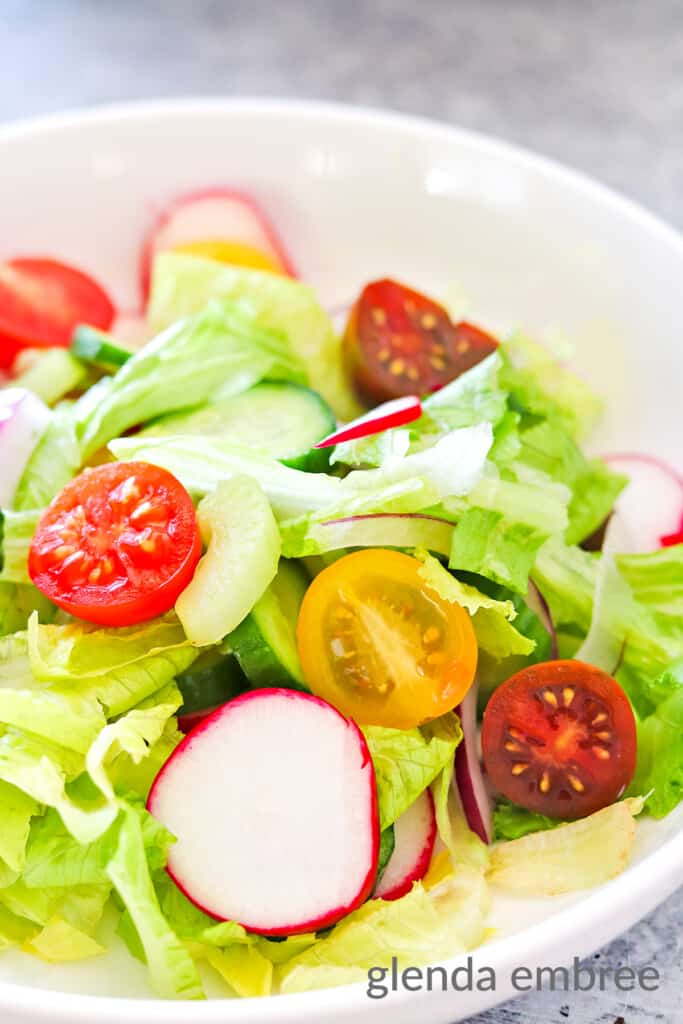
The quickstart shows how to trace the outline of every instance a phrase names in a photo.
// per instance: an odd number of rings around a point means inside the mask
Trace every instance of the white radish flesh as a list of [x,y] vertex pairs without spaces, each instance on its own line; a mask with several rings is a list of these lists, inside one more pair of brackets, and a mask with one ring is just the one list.
[[634,552],[648,552],[658,550],[666,538],[683,530],[683,478],[674,469],[655,457],[631,453],[603,456],[610,468],[629,477],[629,483],[617,500],[615,507],[619,514],[628,540],[628,549]]
[[406,396],[386,402],[366,414],[343,426],[317,443],[314,447],[319,448],[329,447],[344,442],[354,440],[373,435],[382,431],[399,427],[414,421],[420,417],[422,410],[419,398],[415,396]]
[[470,689],[457,710],[460,716],[463,733],[463,737],[456,750],[455,761],[455,782],[469,828],[486,843],[491,843],[493,834],[493,812],[491,799],[483,775],[478,751],[477,732],[477,687],[475,683]]
[[319,698],[282,688],[248,692],[220,708],[187,736],[159,773],[149,797],[148,808],[177,838],[169,853],[168,872],[193,903],[220,920],[236,920],[251,931],[268,935],[284,935],[315,930],[332,924],[361,904],[369,896],[377,869],[379,834],[375,774],[365,740],[356,725]]
[[397,820],[394,825],[395,835],[395,848],[373,893],[374,897],[386,900],[395,900],[409,892],[414,882],[423,878],[428,870],[434,847],[437,829],[433,798],[428,788],[418,798]]
[[50,410],[35,394],[23,388],[9,387],[0,391],[0,506],[10,506],[27,462],[34,448],[50,419]]
[[257,204],[247,195],[226,187],[216,187],[196,191],[179,196],[162,213],[144,243],[141,258],[141,275],[143,295],[148,293],[153,259],[158,252],[199,241],[223,241],[243,244],[259,251],[269,257],[290,276],[296,276],[292,263],[274,229]]

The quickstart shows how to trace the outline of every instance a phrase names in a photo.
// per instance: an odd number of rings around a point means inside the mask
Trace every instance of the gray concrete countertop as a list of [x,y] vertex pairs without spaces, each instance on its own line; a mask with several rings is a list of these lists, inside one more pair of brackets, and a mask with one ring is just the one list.
[[[307,97],[381,106],[434,117],[514,141],[588,172],[683,228],[683,2],[675,0],[483,0],[201,0],[0,0],[0,121],[60,109],[112,101],[183,95],[258,95]],[[662,982],[656,993],[544,993],[528,996],[472,1019],[475,1024],[671,1024],[681,1023],[683,955],[678,933],[683,919],[683,891],[598,955],[609,966],[655,964]]]

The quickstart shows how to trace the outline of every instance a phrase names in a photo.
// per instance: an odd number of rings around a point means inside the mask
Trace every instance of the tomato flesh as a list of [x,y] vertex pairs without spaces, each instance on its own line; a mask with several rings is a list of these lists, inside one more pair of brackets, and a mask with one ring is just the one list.
[[69,345],[75,327],[80,323],[86,323],[107,331],[115,318],[115,309],[107,294],[95,280],[75,268],[52,259],[40,258],[17,258],[0,265],[0,365],[9,368],[21,349]]
[[484,712],[482,735],[483,758],[489,778],[496,789],[516,804],[552,817],[570,819],[586,816],[614,802],[622,794],[634,775],[636,764],[636,727],[634,715],[625,693],[613,678],[599,669],[577,661],[559,660],[527,667],[510,678],[494,692]]
[[107,626],[126,626],[150,619],[170,609],[189,582],[201,553],[201,539],[194,507],[187,491],[170,473],[158,467],[142,462],[117,462],[88,469],[68,484],[52,502],[38,525],[31,544],[28,563],[29,574],[35,585],[55,604],[81,619]]
[[432,719],[457,706],[473,682],[478,650],[469,614],[458,605],[446,601],[426,586],[419,573],[422,562],[404,554],[382,549],[369,549],[345,556],[322,571],[311,584],[302,603],[297,626],[298,647],[305,679],[313,692],[359,723],[409,729]]
[[361,397],[371,404],[411,394],[423,395],[437,390],[483,359],[497,348],[497,341],[485,332],[465,322],[454,324],[443,307],[426,296],[390,279],[384,279],[367,284],[351,312],[344,336],[344,351],[356,389]]

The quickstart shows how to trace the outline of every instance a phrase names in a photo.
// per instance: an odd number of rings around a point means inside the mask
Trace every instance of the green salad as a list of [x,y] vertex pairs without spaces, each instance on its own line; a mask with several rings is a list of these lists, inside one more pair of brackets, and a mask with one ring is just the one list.
[[[112,304],[77,306],[66,333],[0,320],[8,376],[0,400],[0,948],[17,947],[52,964],[103,955],[111,922],[162,998],[201,999],[210,975],[231,996],[289,993],[366,979],[369,967],[424,965],[469,951],[488,939],[490,902],[498,889],[525,896],[549,896],[602,884],[627,866],[639,815],[663,818],[683,799],[683,489],[676,473],[651,456],[587,457],[581,447],[601,413],[601,399],[545,348],[519,332],[501,340],[471,323],[453,321],[441,304],[393,280],[370,282],[347,311],[342,334],[255,219],[255,237],[242,244],[172,240],[151,248],[144,345],[119,338]],[[631,499],[640,469],[669,495],[656,517]],[[22,272],[39,281],[57,272],[28,259],[0,272],[0,296]],[[62,268],[59,287],[74,286]]]

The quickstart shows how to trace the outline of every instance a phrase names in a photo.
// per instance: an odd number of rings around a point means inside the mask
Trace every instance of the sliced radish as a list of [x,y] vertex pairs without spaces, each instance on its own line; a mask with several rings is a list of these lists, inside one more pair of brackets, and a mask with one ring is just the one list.
[[395,900],[409,892],[414,882],[418,881],[424,877],[428,870],[434,847],[437,830],[434,803],[430,790],[426,789],[418,798],[397,820],[394,825],[395,835],[395,848],[372,896],[386,900]]
[[237,921],[253,932],[268,935],[286,935],[328,927],[360,905],[370,894],[377,869],[379,834],[375,773],[365,740],[356,725],[318,697],[281,688],[251,691],[222,706],[185,738],[159,773],[149,796],[148,809],[178,838],[169,853],[168,872],[190,900],[217,919]]
[[683,532],[683,479],[677,471],[659,459],[648,455],[631,453],[602,456],[611,468],[629,477],[630,482],[619,497],[615,506],[621,516],[625,530],[628,534],[631,550],[645,552],[657,550],[660,546],[670,544],[675,536]]
[[323,448],[372,435],[393,428],[403,426],[419,418],[422,412],[421,402],[417,396],[406,396],[386,402],[337,430],[320,441],[316,443],[315,448]]
[[149,292],[153,259],[158,252],[195,242],[221,240],[246,245],[266,255],[287,274],[293,277],[297,276],[295,269],[273,226],[255,201],[245,194],[227,187],[218,186],[189,192],[176,197],[160,215],[144,241],[141,255],[140,272],[143,297],[145,301]]
[[178,715],[178,727],[183,733],[187,734],[193,730],[197,726],[215,712],[221,705],[216,705],[184,714]]
[[27,462],[37,442],[47,425],[51,414],[47,406],[32,392],[20,387],[10,387],[0,390],[0,506],[8,506],[11,502]]
[[467,822],[471,830],[486,843],[491,843],[493,835],[493,812],[492,803],[483,774],[478,749],[477,718],[477,683],[470,688],[461,705],[456,710],[460,717],[463,733],[463,737],[456,750],[455,759],[455,781]]

